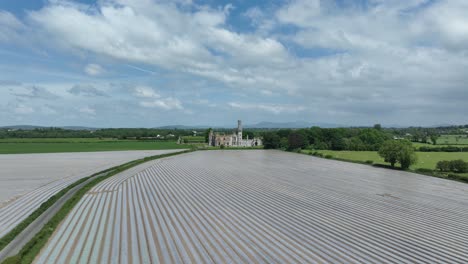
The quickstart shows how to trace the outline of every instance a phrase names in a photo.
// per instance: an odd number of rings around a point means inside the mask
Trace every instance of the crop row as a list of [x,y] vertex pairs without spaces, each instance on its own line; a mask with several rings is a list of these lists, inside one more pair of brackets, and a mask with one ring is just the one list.
[[[19,198],[8,203],[4,206],[0,208],[0,238],[4,236],[26,218],[43,203],[66,187],[80,179],[89,176],[98,171],[84,168],[81,173],[77,173],[72,169],[69,171],[74,172],[71,176],[64,173],[62,178],[51,182],[42,186],[19,197]],[[167,153],[180,151],[178,150],[157,150],[159,151],[147,152],[129,152],[128,156],[115,157],[118,162],[105,161],[108,159],[103,159],[106,165],[98,166],[99,170],[104,170],[122,163],[147,156]],[[31,171],[31,173],[46,174],[48,173],[41,170],[46,170],[49,168],[37,168],[41,172]],[[25,179],[25,181],[33,181],[34,177]],[[85,159],[88,157],[76,157],[80,159]],[[67,166],[60,164],[56,164],[56,166]],[[7,175],[11,177],[18,177],[15,175]]]
[[[203,151],[164,159],[133,173],[124,173],[104,181],[89,192],[58,228],[36,260],[37,263],[323,263],[383,263],[388,262],[411,263],[467,263],[468,222],[467,187],[462,184],[416,175],[274,151]],[[444,196],[438,190],[452,190]]]

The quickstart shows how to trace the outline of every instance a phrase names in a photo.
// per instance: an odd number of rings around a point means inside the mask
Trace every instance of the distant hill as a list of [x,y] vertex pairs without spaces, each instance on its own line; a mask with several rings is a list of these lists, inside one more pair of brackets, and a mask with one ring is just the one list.
[[182,130],[199,129],[206,129],[210,127],[208,126],[195,126],[177,125],[166,125],[168,126],[164,126],[156,127],[156,129],[177,129]]
[[[0,129],[6,129],[25,130],[44,129],[51,128],[47,126],[43,126],[25,125],[16,125],[12,126],[6,126],[0,127]],[[97,128],[84,127],[80,126],[64,126],[62,127],[56,127],[68,130],[97,130]]]
[[308,122],[296,121],[294,122],[262,122],[254,124],[245,125],[244,127],[247,128],[272,128],[270,129],[279,128],[308,128],[314,126],[318,126],[324,128],[329,128],[342,127],[342,125],[325,123],[316,123]]
[[8,129],[25,130],[33,130],[39,128],[45,128],[40,126],[24,125],[15,125],[13,126],[8,126],[0,127],[0,129]]

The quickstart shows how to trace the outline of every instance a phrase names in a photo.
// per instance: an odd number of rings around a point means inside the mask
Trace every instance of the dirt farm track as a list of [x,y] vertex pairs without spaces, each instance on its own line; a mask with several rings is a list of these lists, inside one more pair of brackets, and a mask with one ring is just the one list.
[[225,150],[221,151],[199,151],[149,162],[108,179],[92,189],[71,212],[59,227],[36,259],[35,263],[468,263],[468,184],[413,174],[277,151],[254,150],[244,151]]

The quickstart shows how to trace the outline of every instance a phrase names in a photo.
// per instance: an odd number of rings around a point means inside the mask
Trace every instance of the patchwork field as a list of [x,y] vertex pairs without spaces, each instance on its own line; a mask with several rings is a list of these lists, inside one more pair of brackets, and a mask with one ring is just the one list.
[[164,142],[147,141],[113,140],[107,140],[101,141],[97,139],[13,139],[0,140],[0,154],[38,153],[52,153],[75,152],[85,152],[108,151],[139,150],[153,150],[176,149],[183,149],[188,147],[185,145],[180,145],[175,142],[170,141]]
[[90,190],[60,225],[36,259],[35,263],[389,263],[467,263],[468,223],[468,185],[456,182],[414,174],[278,151],[251,150],[247,151],[200,151],[162,159],[144,164],[108,179]]
[[108,152],[74,153],[36,154],[26,154],[0,155],[0,238],[8,232],[36,209],[44,202],[62,189],[81,178],[89,176],[95,173],[130,161],[150,156],[173,152],[179,150],[159,150],[155,151],[130,151]]
[[441,135],[437,140],[437,144],[456,145],[468,145],[468,135]]

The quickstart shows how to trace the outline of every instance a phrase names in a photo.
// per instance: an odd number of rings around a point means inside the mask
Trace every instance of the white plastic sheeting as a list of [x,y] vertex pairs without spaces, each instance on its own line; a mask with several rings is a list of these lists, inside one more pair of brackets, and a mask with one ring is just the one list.
[[35,263],[468,263],[468,185],[430,177],[276,151],[249,150],[245,151],[204,151],[170,157],[149,163],[106,180],[89,192],[58,228],[38,257]]
[[10,200],[0,202],[0,237],[5,235],[27,217],[44,202],[64,188],[78,180],[98,172],[130,161],[146,157],[181,151],[182,150],[150,150],[148,151],[119,151],[97,152],[73,153],[29,154],[22,154],[0,155],[0,197]]

